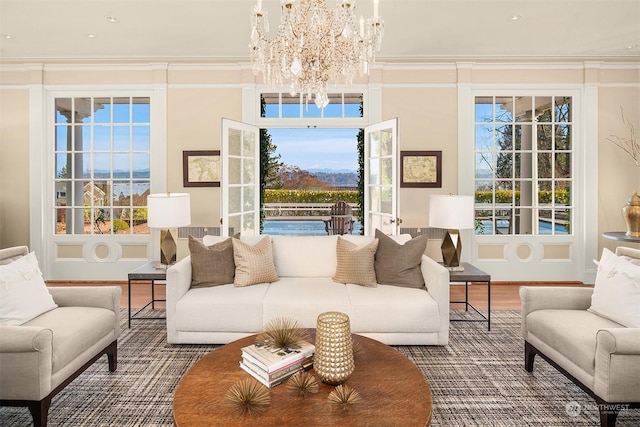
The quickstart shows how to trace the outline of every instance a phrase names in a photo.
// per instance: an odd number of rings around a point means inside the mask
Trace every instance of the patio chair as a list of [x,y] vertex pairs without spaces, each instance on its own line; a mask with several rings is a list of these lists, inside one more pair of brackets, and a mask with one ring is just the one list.
[[325,225],[325,229],[328,235],[337,235],[352,234],[354,223],[351,206],[347,203],[343,201],[339,201],[331,207],[330,214],[331,215],[330,219],[324,220]]

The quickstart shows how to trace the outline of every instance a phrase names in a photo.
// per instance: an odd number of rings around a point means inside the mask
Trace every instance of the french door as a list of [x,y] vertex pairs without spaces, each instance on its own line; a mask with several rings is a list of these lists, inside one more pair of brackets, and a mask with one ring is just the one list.
[[240,232],[245,235],[252,235],[259,234],[260,193],[259,128],[252,125],[227,119],[222,119],[221,172],[223,183],[221,187],[221,211],[222,215],[221,236],[227,236]]
[[[259,235],[260,191],[260,147],[259,128],[252,125],[223,118],[222,125],[221,164],[222,169],[221,204],[222,222],[221,235],[226,236],[239,232],[252,235]],[[397,149],[398,145],[397,130],[397,118],[365,127],[365,208],[365,235],[373,235],[376,228],[387,234],[394,235],[398,233],[399,221],[397,217],[398,207],[397,187],[398,183]]]
[[398,208],[398,142],[397,119],[392,119],[365,127],[365,169],[364,173],[365,181],[365,204],[364,208],[365,228],[365,235],[373,235],[376,228],[388,235],[398,234],[400,221],[397,216]]

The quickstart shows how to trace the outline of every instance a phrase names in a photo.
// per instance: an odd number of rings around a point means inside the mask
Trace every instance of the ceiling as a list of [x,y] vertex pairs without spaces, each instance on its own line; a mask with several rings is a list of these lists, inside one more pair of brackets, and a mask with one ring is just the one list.
[[[558,60],[603,60],[640,61],[640,0],[380,0],[380,16],[384,19],[385,31],[381,50],[377,56],[379,62],[423,62],[505,60],[513,61]],[[0,63],[53,62],[179,62],[240,63],[248,61],[250,10],[256,0],[0,0]],[[272,30],[279,24],[280,0],[263,0],[263,7],[269,13]],[[356,6],[357,15],[372,16],[372,0],[358,0]],[[115,23],[107,21],[107,15],[118,19]],[[511,20],[513,15],[519,15],[521,19]],[[335,0],[327,0],[331,6]]]

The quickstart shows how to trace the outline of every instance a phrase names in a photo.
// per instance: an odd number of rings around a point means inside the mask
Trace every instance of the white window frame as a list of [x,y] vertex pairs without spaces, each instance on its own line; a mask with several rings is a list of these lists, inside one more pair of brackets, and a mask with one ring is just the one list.
[[[261,117],[260,110],[260,97],[262,93],[286,93],[286,87],[281,90],[270,89],[265,85],[248,85],[243,88],[243,113],[242,121],[257,126],[262,129],[275,128],[303,128],[307,127],[324,128],[363,128],[371,124],[381,121],[381,96],[382,88],[378,85],[353,85],[347,89],[345,85],[337,85],[328,91],[332,94],[363,93],[363,117],[299,117],[269,118]],[[305,108],[303,103],[301,108]]]
[[[497,120],[495,107],[499,105],[498,96],[486,96],[491,100],[492,116],[490,121],[479,121],[474,116],[474,150],[476,158],[475,168],[477,168],[479,155],[488,153],[492,163],[489,168],[496,167],[495,161],[502,155],[511,155],[513,168],[510,176],[497,177],[494,169],[492,176],[478,178],[476,169],[475,183],[486,181],[495,184],[501,182],[511,182],[512,202],[500,204],[495,198],[497,190],[494,185],[491,186],[492,200],[479,206],[476,200],[476,219],[480,210],[489,211],[489,219],[493,231],[486,233],[475,231],[479,234],[498,234],[498,211],[510,211],[509,216],[503,218],[509,221],[509,230],[500,234],[518,235],[523,234],[540,235],[556,235],[555,227],[557,220],[556,215],[562,210],[568,210],[568,222],[570,226],[573,213],[573,195],[575,186],[574,171],[574,135],[573,98],[569,96],[542,96],[532,95],[524,98],[534,102],[543,99],[552,100],[550,122],[540,122],[535,115],[526,120],[516,121],[516,113],[512,113],[511,121],[501,121]],[[498,128],[502,126],[520,126],[531,134],[531,147],[527,149],[515,147],[515,139],[510,150],[499,150],[496,146]],[[566,150],[556,150],[555,139],[555,130],[561,126],[566,126],[570,129],[571,147]],[[570,98],[571,120],[556,122],[555,101],[562,98]],[[569,178],[559,178],[555,176],[555,157],[558,153],[570,156],[569,162],[570,174]],[[541,153],[551,155],[552,176],[547,178],[539,178],[538,158]],[[555,199],[555,192],[558,183],[569,183],[571,199],[568,205],[561,205]],[[549,150],[540,150],[538,146],[540,126],[550,127],[552,143]],[[554,189],[551,203],[542,205],[540,201],[540,190],[539,185],[540,181],[550,183]],[[491,146],[480,149],[477,145],[479,128],[492,127]],[[538,220],[544,211],[551,211],[551,233],[541,233]],[[531,177],[514,177],[516,156],[529,157],[529,163],[522,162],[520,166],[521,170],[530,170]],[[524,194],[528,188],[531,195],[531,203],[523,202]],[[515,103],[521,96],[517,93],[502,99],[511,99]],[[516,214],[518,210],[522,212],[522,222],[518,225]],[[515,195],[516,191],[521,191],[520,203],[515,203]],[[520,227],[531,232],[521,233]],[[476,102],[478,97],[474,97],[474,105],[478,106]],[[474,193],[479,190],[476,184]],[[524,186],[518,188],[518,182]],[[569,234],[573,233],[570,227]]]
[[[541,244],[559,242],[571,238],[573,263],[567,268],[572,278],[557,277],[542,280],[580,280],[586,283],[592,283],[595,278],[595,269],[592,260],[598,258],[597,208],[598,204],[597,196],[598,180],[597,168],[598,132],[598,100],[597,87],[579,84],[539,85],[535,84],[458,84],[458,193],[473,195],[475,190],[474,109],[475,98],[479,96],[508,96],[512,95],[533,96],[572,96],[574,108],[573,150],[573,176],[574,181],[572,235],[553,235],[521,236],[531,240],[530,246],[535,249]],[[502,236],[498,235],[481,236],[470,233],[463,234],[463,245],[471,262],[482,268],[483,264],[478,262],[476,244],[483,242],[489,245],[493,242],[502,243],[519,235]],[[505,267],[510,266],[503,261],[500,265],[501,273],[494,276],[494,280],[501,280],[503,270],[507,274]],[[552,274],[552,269],[541,272],[541,274]],[[516,263],[510,264],[516,269],[522,266]],[[536,276],[529,276],[526,280],[535,280]],[[510,276],[512,280],[517,280],[516,275]]]
[[[95,111],[86,117],[90,120],[85,122],[76,120],[70,117],[67,122],[58,123],[55,119],[53,124],[54,140],[54,165],[59,156],[65,156],[70,162],[66,164],[69,175],[63,179],[59,178],[55,169],[53,178],[56,188],[56,199],[53,199],[56,218],[59,212],[65,211],[65,225],[71,231],[63,234],[81,235],[90,234],[115,234],[115,211],[124,209],[128,211],[127,216],[130,222],[129,234],[136,234],[132,223],[135,209],[146,209],[146,205],[134,205],[130,199],[128,205],[114,205],[112,199],[117,186],[127,185],[130,191],[137,182],[147,182],[150,190],[151,177],[144,179],[134,177],[133,159],[139,155],[148,155],[150,163],[151,143],[151,136],[149,136],[149,146],[145,149],[136,148],[133,143],[133,130],[137,127],[146,127],[150,134],[150,115],[148,122],[134,122],[133,111],[134,99],[149,99],[149,109],[151,105],[150,98],[137,96],[102,97],[88,96],[79,98],[54,98],[54,102],[58,100],[69,100],[69,107],[75,106],[71,112],[77,111],[76,100],[87,99],[91,100],[91,108],[100,99],[108,99],[110,108],[113,113],[116,99],[128,99],[130,108],[128,122],[115,122],[112,112],[109,122],[95,122]],[[95,176],[96,167],[93,162],[96,155],[101,156],[108,155],[112,161],[114,155],[127,156],[132,175],[127,179],[121,179],[113,176],[114,166],[111,161],[109,172],[109,177],[99,178]],[[108,149],[97,150],[95,146],[95,132],[99,129],[108,129],[111,136],[111,141],[115,141],[114,132],[119,128],[129,128],[129,147],[126,151],[111,145]],[[67,197],[71,186],[78,191],[78,185],[86,182],[92,184],[90,202],[89,206],[76,206],[74,200],[67,199],[67,208],[59,208],[57,199],[59,193],[58,189],[64,186]],[[57,139],[58,129],[65,128],[77,146],[76,138],[85,132],[80,129],[86,128],[89,132],[89,141],[82,141],[88,149],[72,147],[60,151]],[[96,198],[93,193],[97,188],[94,184],[106,181],[110,194],[105,195],[109,200],[106,205],[96,204]],[[94,225],[98,209],[104,210],[110,220],[110,228],[100,233],[96,232]],[[84,165],[92,175],[88,177],[82,177],[82,171],[75,170],[74,163],[78,156],[82,156],[83,160],[88,155],[89,165]],[[92,225],[90,233],[84,233],[84,217],[89,209],[89,220]],[[82,225],[74,224],[82,213]],[[79,199],[80,194],[74,194],[75,201]],[[54,112],[57,117],[57,108],[54,104]],[[81,233],[74,231],[82,227]],[[85,199],[83,190],[82,200]],[[80,176],[73,173],[79,172]]]
[[[165,192],[167,188],[166,122],[167,85],[35,85],[30,88],[30,136],[29,140],[30,152],[30,246],[39,258],[45,279],[83,280],[87,277],[103,280],[120,280],[129,271],[139,266],[142,262],[156,259],[159,252],[159,239],[156,233],[137,235],[55,235],[53,209],[55,192],[54,185],[54,144],[55,98],[100,97],[148,97],[150,101],[150,120],[151,148],[150,159],[151,193]],[[147,245],[146,258],[122,258],[121,244]],[[82,246],[82,256],[78,258],[61,260],[57,256],[60,245]],[[99,246],[106,246],[110,254],[106,257],[99,257],[96,253]]]

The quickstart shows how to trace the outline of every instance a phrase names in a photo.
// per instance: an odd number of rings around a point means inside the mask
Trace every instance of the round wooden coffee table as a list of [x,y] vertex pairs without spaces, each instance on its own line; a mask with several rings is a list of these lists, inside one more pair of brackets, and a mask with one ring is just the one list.
[[320,382],[319,393],[304,398],[298,397],[283,384],[270,389],[271,402],[266,411],[257,417],[238,415],[224,398],[226,392],[235,382],[252,377],[239,367],[242,347],[252,344],[255,340],[255,336],[244,338],[218,348],[206,355],[189,369],[176,388],[173,404],[173,415],[175,423],[178,427],[193,426],[290,426],[294,425],[315,426],[428,426],[432,412],[432,398],[429,386],[421,371],[406,357],[394,349],[377,341],[356,334],[353,339],[361,344],[362,351],[355,355],[355,371],[346,383],[357,391],[362,401],[343,410],[328,402],[328,396],[333,387]]

